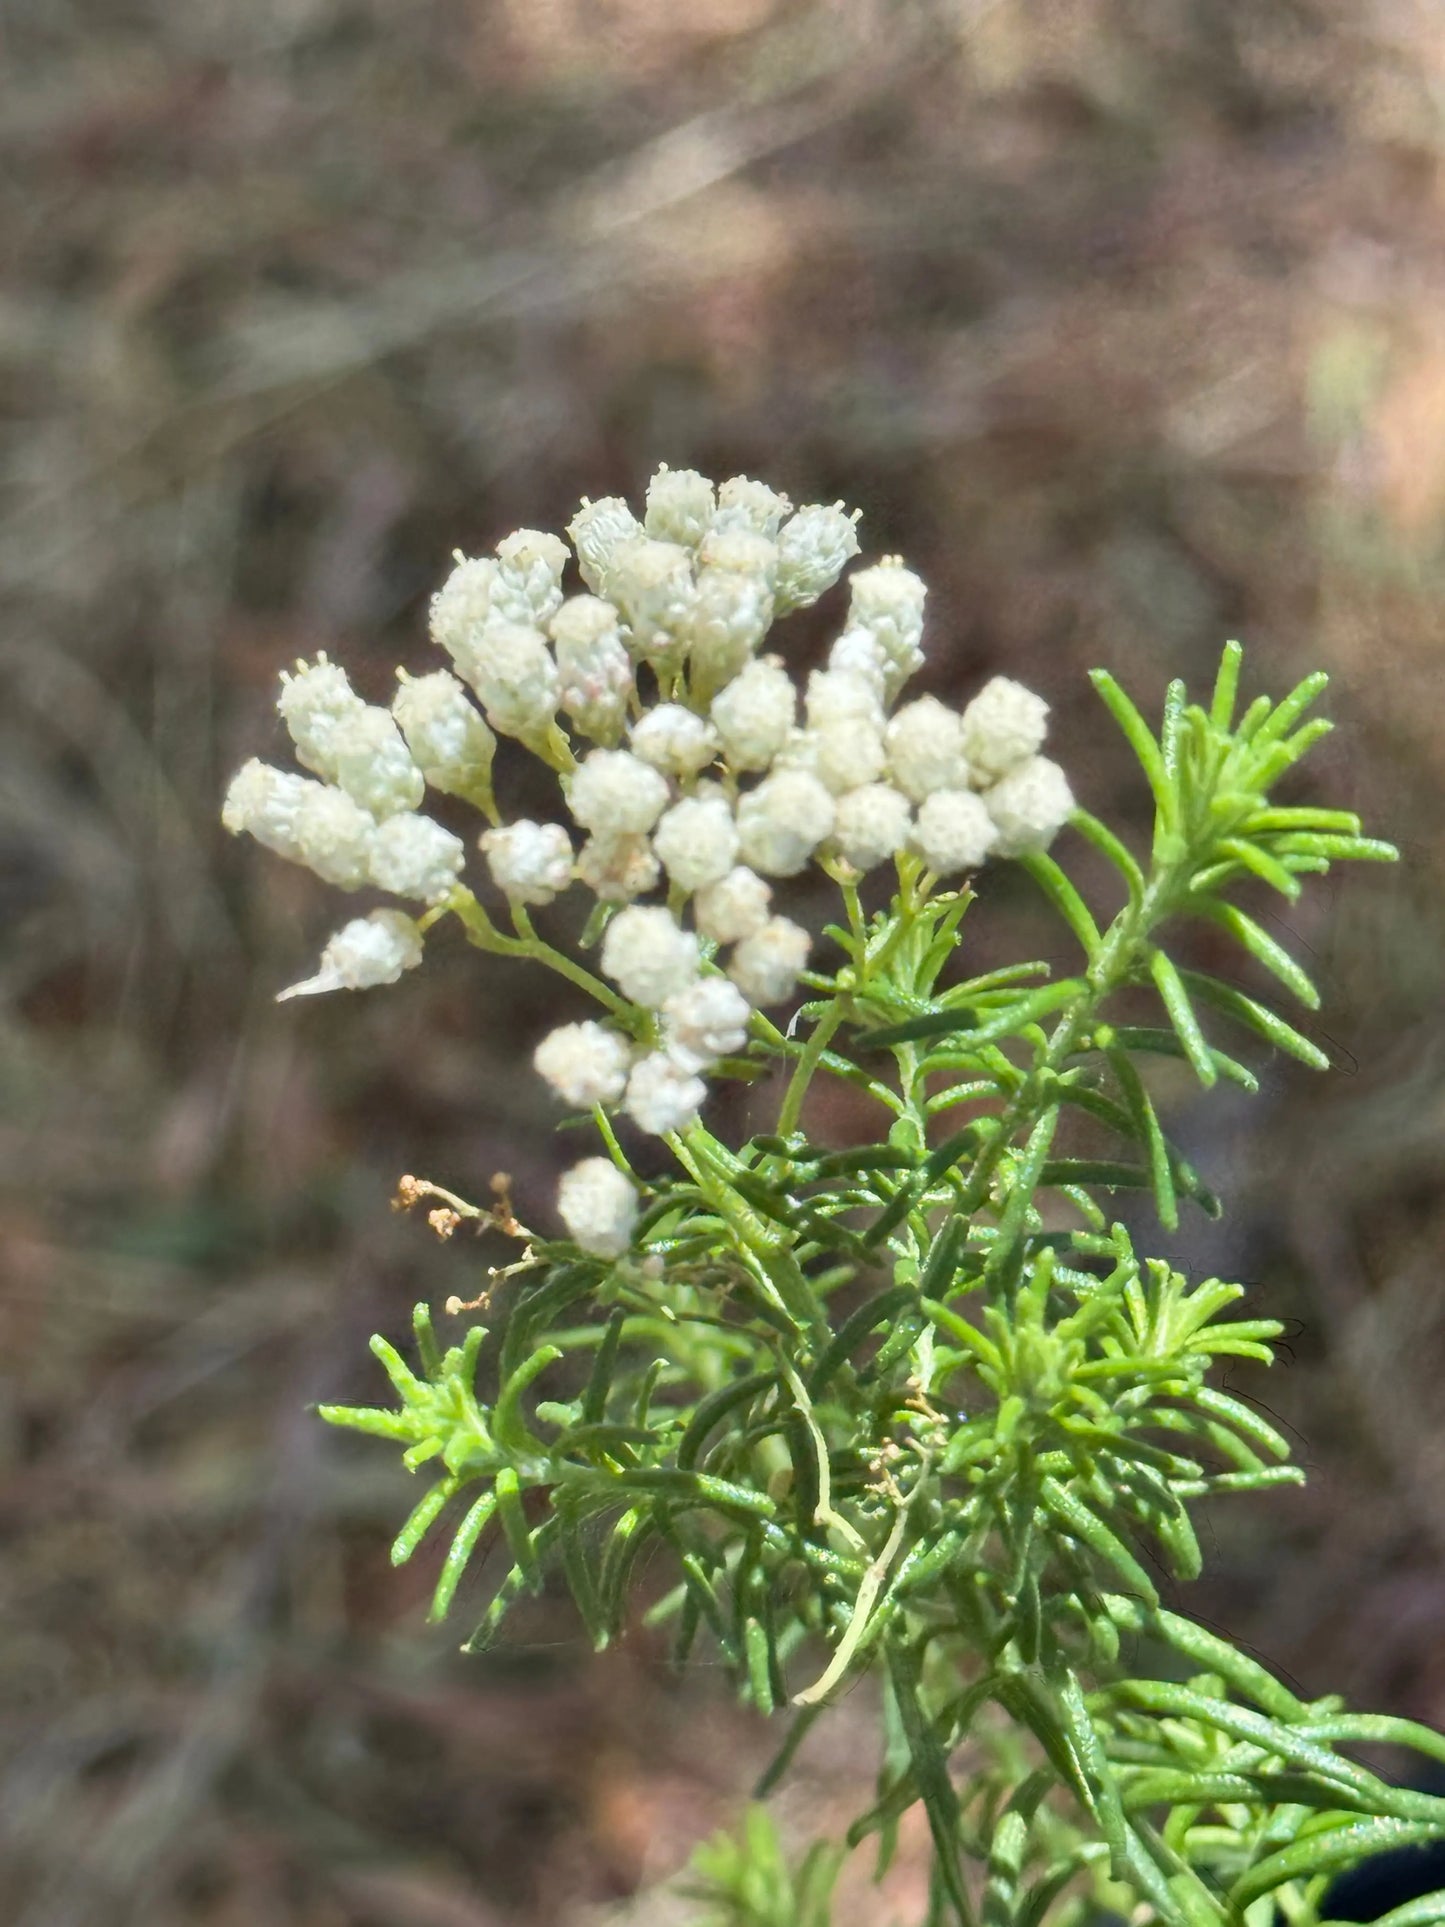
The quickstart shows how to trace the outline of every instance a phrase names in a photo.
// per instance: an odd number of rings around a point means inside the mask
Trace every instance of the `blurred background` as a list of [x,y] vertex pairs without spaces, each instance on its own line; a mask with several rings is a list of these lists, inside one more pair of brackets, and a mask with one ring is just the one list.
[[[366,1336],[403,1333],[412,1301],[474,1291],[485,1256],[388,1211],[396,1176],[410,1169],[474,1195],[506,1168],[525,1216],[564,1159],[539,1079],[513,1076],[547,1021],[532,978],[444,943],[393,992],[275,1006],[338,919],[334,892],[219,830],[219,797],[235,764],[281,748],[271,697],[284,662],[326,647],[377,697],[398,661],[424,665],[424,603],[457,546],[481,552],[514,526],[561,527],[582,493],[639,492],[659,459],[862,506],[865,555],[901,549],[932,585],[928,686],[958,696],[1005,670],[1055,703],[1053,744],[1090,807],[1142,828],[1140,785],[1082,677],[1105,662],[1152,708],[1171,674],[1204,680],[1227,634],[1247,642],[1251,690],[1328,667],[1339,731],[1314,762],[1313,783],[1403,846],[1401,868],[1332,878],[1281,924],[1322,977],[1332,1079],[1271,1063],[1255,1101],[1172,1086],[1174,1126],[1231,1208],[1178,1255],[1247,1280],[1292,1336],[1283,1368],[1239,1383],[1298,1433],[1309,1489],[1214,1509],[1191,1605],[1310,1690],[1445,1721],[1445,1148],[1445,750],[1445,18],[1426,0],[841,0],[8,0],[0,14],[0,598],[0,1534],[0,1917],[21,1927],[209,1923],[217,1927],[577,1927],[686,1918],[654,1885],[733,1813],[771,1742],[706,1663],[674,1676],[647,1633],[594,1660],[562,1601],[541,1600],[485,1660],[423,1623],[430,1562],[392,1572],[386,1548],[412,1492],[390,1452],[324,1430],[307,1407],[380,1391]],[[868,1684],[847,1699],[782,1805],[800,1838],[838,1824],[872,1769]],[[969,920],[991,953],[1051,942],[1020,885],[999,877]],[[908,1851],[886,1902],[852,1889],[843,1920],[918,1919],[918,1856]]]

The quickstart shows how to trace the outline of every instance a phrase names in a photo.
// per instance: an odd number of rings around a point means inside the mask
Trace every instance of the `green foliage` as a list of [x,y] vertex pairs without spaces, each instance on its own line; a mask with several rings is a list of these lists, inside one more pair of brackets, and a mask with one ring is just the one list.
[[[1264,984],[1310,1013],[1319,999],[1305,972],[1242,903],[1272,890],[1289,900],[1336,859],[1392,857],[1345,812],[1273,803],[1270,792],[1329,725],[1304,718],[1324,678],[1235,714],[1240,652],[1231,645],[1207,708],[1171,687],[1157,736],[1109,676],[1094,679],[1153,791],[1156,825],[1146,859],[1081,810],[1073,826],[1117,876],[1117,907],[1096,913],[1053,855],[1025,863],[1079,946],[1078,972],[1058,979],[1038,962],[951,982],[969,891],[937,892],[916,858],[899,859],[897,896],[871,917],[845,878],[835,974],[815,977],[800,1039],[757,1020],[746,1075],[773,1059],[789,1072],[775,1130],[733,1150],[699,1125],[672,1139],[678,1170],[655,1181],[631,1251],[614,1264],[545,1245],[511,1279],[494,1399],[476,1391],[483,1327],[443,1354],[418,1308],[419,1373],[375,1340],[401,1403],[395,1411],[327,1409],[326,1418],[405,1443],[407,1464],[442,1468],[394,1547],[404,1560],[455,1501],[461,1514],[432,1607],[442,1615],[483,1536],[502,1547],[507,1570],[469,1644],[485,1645],[516,1595],[560,1570],[599,1647],[627,1624],[639,1554],[662,1548],[674,1583],[647,1616],[672,1628],[679,1658],[707,1639],[761,1712],[796,1708],[771,1786],[806,1726],[847,1679],[875,1664],[885,1692],[887,1736],[876,1801],[849,1838],[877,1837],[885,1865],[900,1813],[921,1800],[936,1845],[934,1920],[1011,1927],[1077,1919],[1088,1902],[1173,1927],[1314,1922],[1332,1873],[1382,1845],[1439,1835],[1445,1802],[1394,1788],[1350,1757],[1356,1745],[1386,1737],[1445,1758],[1434,1734],[1299,1700],[1257,1664],[1161,1602],[1201,1568],[1192,1510],[1200,1499],[1299,1479],[1285,1441],[1249,1401],[1210,1382],[1218,1359],[1270,1362],[1274,1321],[1231,1316],[1243,1287],[1212,1278],[1192,1284],[1164,1258],[1141,1256],[1110,1208],[1118,1191],[1146,1194],[1166,1230],[1218,1201],[1165,1133],[1149,1083],[1159,1056],[1254,1089],[1239,1041],[1324,1067],[1321,1046],[1274,1007]],[[703,1861],[715,1921],[824,1920],[833,1862],[811,1860],[795,1889],[762,1820],[741,1849],[712,1847]],[[878,1105],[876,1140],[842,1149],[813,1144],[799,1124],[816,1077],[844,1078]],[[1259,990],[1175,962],[1199,919],[1233,942]],[[954,1757],[967,1739],[985,1762],[961,1777]]]
[[684,1891],[705,1904],[705,1911],[696,1917],[696,1927],[829,1927],[831,1895],[844,1857],[842,1849],[819,1843],[808,1850],[794,1876],[766,1808],[755,1806],[748,1810],[740,1838],[723,1832],[695,1850],[691,1870],[693,1878]]

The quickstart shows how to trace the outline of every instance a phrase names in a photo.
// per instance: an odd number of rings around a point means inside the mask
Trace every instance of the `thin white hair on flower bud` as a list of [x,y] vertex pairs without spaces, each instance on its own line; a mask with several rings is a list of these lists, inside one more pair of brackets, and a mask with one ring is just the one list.
[[681,780],[695,777],[717,757],[721,742],[716,730],[707,720],[681,704],[667,702],[657,704],[645,712],[633,726],[629,743],[634,754],[663,774]]
[[665,778],[648,763],[625,749],[593,749],[564,784],[571,815],[580,826],[602,835],[645,834],[652,830],[668,801],[669,791]]
[[811,937],[805,929],[783,916],[773,916],[734,949],[727,973],[750,1003],[762,1009],[785,1001],[792,995],[811,950]]
[[832,796],[819,780],[803,770],[779,768],[740,799],[737,818],[740,852],[745,863],[765,875],[787,877],[799,874],[814,851],[831,832],[836,815]]
[[618,912],[606,929],[601,952],[601,970],[633,1002],[651,1009],[660,1009],[667,999],[696,980],[701,965],[697,936],[682,929],[670,911],[663,907],[632,905]]
[[964,752],[977,787],[988,786],[1037,754],[1046,738],[1049,706],[1043,698],[1011,678],[999,676],[992,678],[964,709],[962,719]]
[[520,819],[512,824],[482,832],[479,843],[494,883],[511,902],[526,906],[541,906],[550,903],[571,884],[573,868],[573,848],[566,831],[560,825]]
[[382,908],[347,923],[330,938],[323,950],[316,975],[277,993],[276,1002],[340,990],[358,990],[392,984],[422,961],[423,945],[419,928],[413,918],[396,909]]
[[841,502],[830,506],[815,504],[802,506],[783,525],[778,536],[777,602],[781,613],[810,606],[837,582],[849,559],[860,550],[855,526],[860,512],[845,510]]
[[705,1072],[722,1059],[744,1049],[753,1010],[742,992],[728,979],[710,975],[669,998],[663,1006],[663,1043],[665,1051],[687,1072]]
[[564,1174],[559,1184],[558,1209],[569,1236],[587,1254],[605,1258],[617,1258],[627,1250],[638,1213],[637,1193],[631,1181],[607,1157],[595,1156],[581,1160]]
[[939,789],[924,799],[919,809],[913,835],[914,847],[938,877],[969,871],[981,865],[995,848],[998,832],[983,799],[971,791],[959,789]]
[[615,1103],[625,1088],[631,1054],[625,1040],[598,1022],[588,1020],[560,1026],[549,1033],[536,1048],[533,1058],[535,1068],[556,1095],[574,1108],[583,1109]]
[[587,837],[574,867],[576,879],[595,894],[602,903],[627,904],[656,886],[662,874],[661,865],[647,836],[641,834],[595,835]]
[[690,469],[673,470],[663,463],[650,480],[646,493],[645,527],[647,534],[657,539],[695,549],[709,529],[716,509],[716,492],[712,482],[697,471]]
[[324,778],[335,780],[336,770],[333,746],[338,727],[366,707],[361,697],[353,690],[344,669],[320,651],[314,662],[298,661],[293,670],[282,672],[276,705],[302,764]]
[[869,782],[839,797],[837,804],[833,842],[840,856],[857,870],[866,873],[907,847],[912,823],[912,812],[908,798],[890,785]]
[[417,808],[424,798],[425,781],[391,712],[366,704],[338,723],[329,745],[337,784],[378,821]]
[[926,695],[897,710],[887,724],[885,735],[889,770],[893,783],[916,803],[922,803],[932,792],[942,789],[961,789],[968,786],[968,765],[963,752],[962,717],[934,697]]
[[797,691],[778,658],[766,657],[750,662],[713,700],[710,714],[721,738],[728,763],[737,771],[765,770],[787,742],[796,717]]
[[303,798],[296,816],[296,839],[301,861],[322,880],[346,891],[357,889],[370,881],[370,856],[378,827],[371,815],[342,790],[319,784]]
[[577,556],[580,572],[589,589],[599,596],[607,595],[607,581],[614,556],[621,546],[643,535],[644,529],[625,500],[619,497],[602,498],[594,502],[585,498],[566,530]]
[[721,795],[685,797],[664,814],[655,833],[654,848],[673,882],[690,893],[718,882],[732,870],[739,848],[739,832],[730,806]]
[[693,913],[700,933],[721,945],[735,944],[757,933],[768,920],[772,894],[771,886],[751,869],[738,864],[718,881],[700,890],[693,900]]
[[659,1136],[684,1129],[695,1121],[706,1096],[706,1085],[700,1078],[665,1051],[656,1051],[641,1058],[631,1069],[622,1103],[623,1110],[641,1130]]
[[391,709],[426,784],[443,793],[465,796],[489,793],[497,738],[468,698],[460,681],[447,670],[438,670],[416,678],[399,669],[399,685]]
[[996,829],[996,853],[1007,858],[1044,852],[1074,811],[1075,803],[1066,775],[1057,763],[1038,755],[1015,768],[983,794],[982,801]]
[[465,862],[465,846],[460,838],[424,814],[408,813],[394,815],[378,826],[370,844],[369,879],[387,892],[431,904],[441,902],[455,889]]

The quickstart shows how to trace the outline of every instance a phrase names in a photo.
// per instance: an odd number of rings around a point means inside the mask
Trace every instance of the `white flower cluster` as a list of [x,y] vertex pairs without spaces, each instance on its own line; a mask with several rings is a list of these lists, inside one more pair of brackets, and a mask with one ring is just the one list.
[[[899,701],[922,658],[924,583],[892,556],[852,575],[843,629],[801,692],[779,656],[762,652],[775,618],[818,601],[857,552],[856,517],[839,506],[802,506],[744,476],[722,482],[664,467],[652,478],[641,518],[620,497],[584,502],[567,529],[586,593],[566,593],[567,545],[551,534],[518,530],[484,558],[461,557],[430,605],[430,633],[454,668],[401,679],[390,711],[365,703],[324,655],[283,677],[278,707],[310,779],[251,761],[233,779],[222,820],[348,891],[368,885],[434,907],[461,888],[462,840],[420,810],[427,787],[475,803],[491,820],[479,843],[493,884],[517,911],[548,904],[577,882],[608,908],[600,972],[639,1013],[630,1036],[599,1022],[565,1024],[542,1041],[534,1062],[553,1092],[574,1108],[617,1107],[643,1131],[665,1134],[688,1126],[706,1095],[706,1074],[745,1046],[753,1011],[788,1000],[809,960],[809,933],[773,907],[773,883],[820,863],[847,879],[911,852],[936,879],[1045,848],[1074,807],[1064,772],[1041,755],[1048,706],[1018,682],[996,677],[959,713],[931,696]],[[389,982],[420,959],[420,930],[401,911],[381,910],[347,925],[326,947],[318,974],[286,995]],[[607,1160],[589,1159],[568,1177],[562,1213],[576,1242],[604,1256],[623,1249],[636,1201]],[[514,737],[558,772],[560,821],[501,820],[491,783],[497,735]]]

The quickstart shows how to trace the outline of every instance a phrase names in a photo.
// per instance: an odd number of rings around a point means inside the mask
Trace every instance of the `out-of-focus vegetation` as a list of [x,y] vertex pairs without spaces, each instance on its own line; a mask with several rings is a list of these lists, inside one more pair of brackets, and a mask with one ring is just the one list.
[[[932,584],[933,687],[1012,669],[1057,703],[1053,738],[1091,808],[1125,807],[1130,775],[1082,681],[1097,660],[1155,696],[1174,672],[1202,681],[1224,635],[1240,634],[1266,688],[1326,661],[1342,725],[1315,778],[1402,845],[1402,869],[1323,892],[1294,925],[1324,981],[1332,1083],[1272,1066],[1262,1096],[1198,1113],[1182,1078],[1174,1126],[1232,1210],[1180,1257],[1251,1280],[1262,1310],[1299,1321],[1270,1403],[1307,1438],[1311,1488],[1222,1515],[1205,1610],[1306,1686],[1445,1721],[1444,1005],[1445,714],[1445,20],[1423,0],[842,0],[412,0],[14,0],[3,21],[0,349],[0,1031],[3,1617],[0,1672],[0,1917],[24,1927],[674,1922],[676,1899],[631,1896],[734,1810],[768,1742],[700,1666],[674,1679],[646,1634],[594,1661],[563,1602],[542,1601],[501,1658],[466,1662],[422,1622],[433,1574],[386,1563],[401,1479],[315,1422],[309,1404],[373,1394],[365,1334],[404,1326],[412,1299],[470,1296],[487,1253],[386,1212],[403,1169],[476,1193],[505,1168],[521,1201],[544,1198],[562,1158],[540,1082],[514,1073],[546,1021],[526,974],[445,952],[391,993],[274,1007],[270,994],[309,966],[336,906],[308,876],[224,843],[215,816],[230,768],[275,746],[274,674],[293,654],[342,648],[368,695],[422,653],[423,605],[452,548],[564,522],[579,494],[637,489],[659,458],[862,504],[867,551],[902,549]],[[782,1811],[803,1835],[830,1830],[868,1768],[870,1710],[860,1690],[804,1764]],[[923,1904],[905,1851],[883,1904],[846,1868],[840,1921],[916,1920]],[[1016,950],[1033,907],[1004,885],[969,919],[980,947]],[[1279,1147],[1309,1141],[1306,1177],[1285,1181]]]

